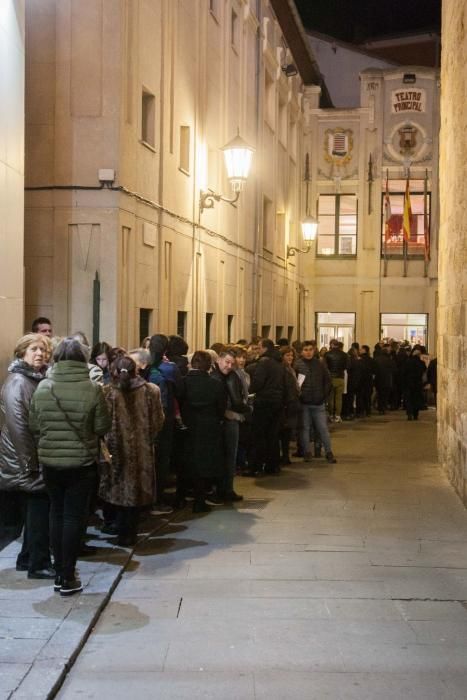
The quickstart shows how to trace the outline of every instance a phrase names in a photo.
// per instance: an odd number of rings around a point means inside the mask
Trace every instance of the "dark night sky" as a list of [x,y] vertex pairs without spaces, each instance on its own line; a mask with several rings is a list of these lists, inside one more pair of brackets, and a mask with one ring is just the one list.
[[295,0],[296,4],[306,28],[318,31],[348,42],[360,42],[373,38],[385,35],[404,33],[421,30],[433,30],[440,31],[441,17],[441,0]]

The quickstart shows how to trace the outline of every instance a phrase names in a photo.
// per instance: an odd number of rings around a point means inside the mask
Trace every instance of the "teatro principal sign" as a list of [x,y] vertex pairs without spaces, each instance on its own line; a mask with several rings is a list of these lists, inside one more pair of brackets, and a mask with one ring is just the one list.
[[391,91],[391,97],[392,113],[413,112],[425,113],[426,105],[426,95],[424,89],[400,89]]

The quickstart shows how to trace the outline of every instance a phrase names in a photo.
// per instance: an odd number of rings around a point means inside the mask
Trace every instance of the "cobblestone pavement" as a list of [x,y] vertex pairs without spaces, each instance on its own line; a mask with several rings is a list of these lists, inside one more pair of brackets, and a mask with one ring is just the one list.
[[[435,413],[427,411],[418,422],[407,422],[401,413],[334,427],[332,436],[338,464],[329,466],[322,460],[291,465],[280,476],[251,480],[238,478],[236,488],[247,497],[235,508],[220,507],[208,515],[194,516],[186,512],[139,546],[58,695],[61,700],[140,698],[187,699],[324,700],[458,700],[467,698],[467,545],[467,513],[435,462]],[[21,675],[21,644],[17,644],[9,659]],[[50,623],[51,615],[42,615],[41,623]]]

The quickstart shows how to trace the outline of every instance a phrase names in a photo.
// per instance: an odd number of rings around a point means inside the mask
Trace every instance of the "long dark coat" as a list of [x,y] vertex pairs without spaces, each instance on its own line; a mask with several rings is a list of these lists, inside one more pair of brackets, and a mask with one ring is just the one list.
[[115,385],[105,386],[103,390],[112,420],[112,429],[105,439],[112,457],[112,464],[102,463],[99,494],[102,499],[115,505],[128,507],[145,506],[155,502],[155,468],[154,439],[162,427],[164,420],[159,388],[152,384],[146,383],[142,378],[132,379],[132,388],[124,393]]
[[199,370],[190,370],[188,374],[184,379],[184,389],[181,410],[183,422],[187,428],[184,437],[184,463],[187,473],[194,478],[209,478],[216,479],[223,476],[224,460],[222,437],[222,421],[226,407],[226,393],[222,384],[207,373]]
[[402,378],[403,382],[403,390],[406,407],[408,413],[417,412],[424,406],[423,383],[424,375],[426,371],[426,365],[416,354],[407,359],[404,365]]

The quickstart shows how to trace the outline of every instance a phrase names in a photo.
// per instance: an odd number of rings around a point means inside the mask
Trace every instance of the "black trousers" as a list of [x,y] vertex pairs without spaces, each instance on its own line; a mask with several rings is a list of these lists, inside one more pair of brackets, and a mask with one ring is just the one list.
[[76,563],[80,548],[82,535],[88,515],[89,502],[93,492],[97,476],[97,469],[95,464],[76,468],[59,469],[43,466],[44,479],[51,503],[51,515],[50,519],[52,548],[54,555],[56,573],[66,580],[74,578]]
[[267,473],[273,473],[279,471],[280,459],[280,454],[279,437],[282,414],[282,408],[281,404],[269,403],[261,403],[257,401],[254,406],[252,420],[251,443],[250,457],[249,462],[250,468],[260,471],[264,464],[264,468]]
[[25,492],[22,495],[22,503],[24,511],[24,527],[22,548],[17,558],[17,566],[22,568],[27,566],[30,573],[46,568],[50,566],[49,513],[50,502],[48,494],[45,492],[33,492],[29,493]]
[[136,538],[138,531],[140,513],[141,509],[137,507],[114,506],[116,513],[116,524],[118,532],[118,536],[123,538],[127,537]]

